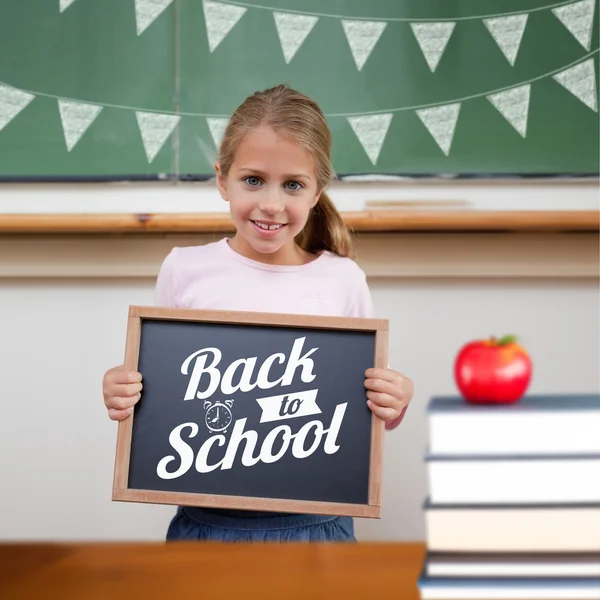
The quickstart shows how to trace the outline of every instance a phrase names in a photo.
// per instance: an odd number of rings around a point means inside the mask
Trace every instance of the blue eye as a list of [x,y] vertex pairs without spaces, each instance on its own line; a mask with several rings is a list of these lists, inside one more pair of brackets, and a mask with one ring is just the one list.
[[256,186],[260,185],[261,181],[258,177],[254,176],[249,176],[244,179],[245,182],[252,187],[256,187]]
[[[287,190],[293,191],[297,191],[303,188],[304,186],[300,183],[296,181],[287,181],[285,185]],[[293,187],[288,187],[290,186],[295,186]]]

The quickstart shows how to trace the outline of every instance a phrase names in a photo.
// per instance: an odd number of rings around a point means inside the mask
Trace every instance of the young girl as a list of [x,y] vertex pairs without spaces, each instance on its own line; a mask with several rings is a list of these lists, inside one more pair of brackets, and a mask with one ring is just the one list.
[[[236,233],[232,238],[196,247],[174,248],[163,262],[157,281],[155,296],[157,306],[358,317],[372,317],[372,304],[364,273],[350,257],[351,239],[341,217],[324,191],[334,175],[330,160],[331,136],[323,114],[315,102],[289,87],[281,85],[248,97],[234,113],[224,135],[216,165],[218,190],[229,206]],[[276,541],[354,541],[352,518],[179,507],[167,533],[167,540]],[[413,392],[412,381],[393,370],[371,368],[365,372],[367,403],[373,413],[385,421],[388,430],[396,427],[402,419]],[[103,383],[104,400],[110,419],[121,420],[130,415],[142,389],[141,375],[121,366],[107,371]]]

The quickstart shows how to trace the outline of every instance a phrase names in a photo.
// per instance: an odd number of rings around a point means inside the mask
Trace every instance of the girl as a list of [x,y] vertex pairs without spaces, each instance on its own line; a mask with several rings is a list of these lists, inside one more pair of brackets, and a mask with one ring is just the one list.
[[[196,247],[174,248],[163,262],[157,280],[155,296],[157,306],[187,308],[255,311],[339,316],[372,317],[372,304],[364,273],[351,258],[351,239],[341,217],[324,191],[334,175],[330,160],[331,136],[324,116],[315,102],[287,86],[281,85],[248,97],[232,116],[221,144],[216,169],[218,190],[229,206],[236,233],[232,238]],[[170,525],[167,540],[276,541],[355,541],[352,518],[179,507]],[[387,430],[400,424],[413,393],[412,381],[392,369],[372,369],[366,371],[367,402],[373,413],[385,421]],[[141,374],[128,372],[121,366],[107,371],[103,383],[104,400],[110,419],[121,420],[130,415],[142,389]]]

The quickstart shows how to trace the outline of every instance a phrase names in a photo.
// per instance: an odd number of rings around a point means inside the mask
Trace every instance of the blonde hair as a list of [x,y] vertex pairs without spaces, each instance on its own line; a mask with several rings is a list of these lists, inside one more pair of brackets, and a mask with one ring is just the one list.
[[324,116],[316,102],[299,92],[285,85],[278,86],[252,94],[237,108],[229,122],[219,149],[219,163],[222,174],[226,177],[234,160],[237,147],[246,134],[260,126],[269,126],[289,137],[311,152],[314,158],[318,189],[322,191],[318,201],[312,210],[303,231],[296,237],[296,243],[307,252],[316,253],[328,251],[343,257],[352,255],[352,244],[349,232],[341,216],[328,196],[324,191],[333,179],[334,173],[330,158],[331,150],[331,134]]

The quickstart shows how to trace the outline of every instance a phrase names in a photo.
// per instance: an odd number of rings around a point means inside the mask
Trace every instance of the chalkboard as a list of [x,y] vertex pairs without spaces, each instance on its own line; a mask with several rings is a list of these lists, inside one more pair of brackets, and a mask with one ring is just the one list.
[[368,409],[364,384],[366,369],[378,365],[386,366],[387,321],[376,320],[131,307],[127,337],[127,367],[142,372],[144,389],[131,417],[120,423],[113,499],[122,500],[247,509],[379,517],[383,422]]
[[327,0],[271,0],[266,5],[202,0],[23,0],[0,3],[0,180],[201,179],[212,176],[216,148],[230,113],[251,92],[285,82],[315,98],[324,110],[334,136],[333,165],[339,177],[366,174],[473,176],[597,175],[599,171],[598,66],[598,0],[503,0]]

